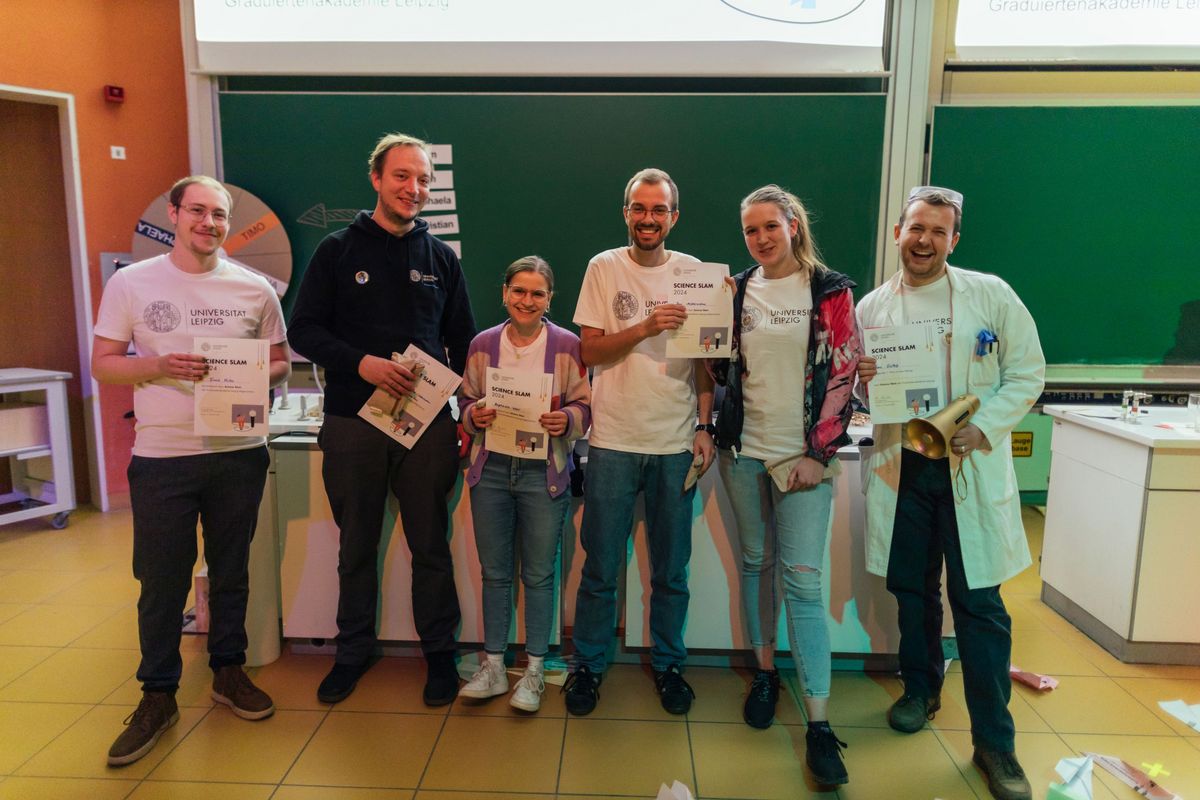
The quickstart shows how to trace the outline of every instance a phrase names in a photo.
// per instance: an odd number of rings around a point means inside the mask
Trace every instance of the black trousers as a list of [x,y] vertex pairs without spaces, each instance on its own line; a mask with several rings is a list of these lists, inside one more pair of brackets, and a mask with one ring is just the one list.
[[975,745],[1005,752],[1014,751],[1014,724],[1008,708],[1010,693],[1011,622],[997,586],[969,589],[963,566],[948,459],[932,460],[905,449],[902,454],[901,475],[886,586],[897,599],[901,637],[899,659],[906,691],[926,698],[940,693],[944,678],[941,638],[943,618],[940,585],[943,559],[946,567],[948,593],[963,672],[965,694]]
[[182,620],[197,555],[196,526],[200,522],[209,579],[210,630],[208,636],[209,663],[212,668],[245,663],[246,635],[245,618],[249,584],[248,561],[269,462],[266,446],[237,451],[166,458],[132,457],[128,470],[134,530],[133,571],[141,586],[137,609],[142,660],[136,675],[146,691],[176,691],[183,666],[179,651]]
[[460,615],[449,544],[449,516],[447,501],[458,475],[456,422],[445,412],[433,421],[410,452],[362,419],[327,415],[318,438],[324,456],[322,476],[335,521],[340,528],[338,625],[336,662],[357,665],[369,659],[375,649],[379,596],[379,548],[389,490],[397,498],[403,530],[412,556],[412,605],[415,624],[424,653],[453,651]]

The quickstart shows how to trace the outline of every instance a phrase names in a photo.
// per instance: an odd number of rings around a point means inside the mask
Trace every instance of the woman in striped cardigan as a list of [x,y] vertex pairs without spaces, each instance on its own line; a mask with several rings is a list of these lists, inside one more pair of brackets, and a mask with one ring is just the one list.
[[[481,700],[508,692],[508,681],[503,659],[509,636],[514,564],[519,551],[525,602],[527,668],[509,700],[514,708],[537,712],[544,687],[543,666],[554,616],[554,581],[560,539],[569,503],[571,444],[585,433],[590,423],[590,389],[586,370],[580,358],[578,336],[543,319],[553,295],[554,273],[545,260],[529,255],[512,263],[505,272],[502,298],[510,319],[479,334],[471,343],[459,399],[463,427],[473,438],[467,477],[477,549],[482,568],[485,661],[459,694]],[[538,420],[543,433],[521,434],[513,445],[521,455],[505,455],[487,450],[486,430],[492,426],[498,412],[481,401],[486,394],[489,368],[509,371],[534,372],[552,376],[551,409]]]

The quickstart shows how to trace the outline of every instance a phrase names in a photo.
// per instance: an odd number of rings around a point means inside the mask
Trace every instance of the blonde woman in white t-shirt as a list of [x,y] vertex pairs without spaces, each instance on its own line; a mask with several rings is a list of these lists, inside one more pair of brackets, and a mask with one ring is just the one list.
[[849,780],[839,751],[843,746],[829,726],[830,646],[820,571],[826,548],[833,497],[832,476],[838,448],[847,442],[851,392],[859,353],[850,279],[823,266],[813,241],[805,208],[796,196],[772,184],[754,191],[741,202],[741,223],[746,246],[756,263],[735,278],[733,358],[714,364],[715,377],[726,389],[717,421],[718,466],[732,504],[742,549],[742,598],[758,668],[743,710],[746,723],[764,729],[773,721],[780,683],[774,661],[777,618],[776,573],[781,570],[792,655],[800,674],[809,724],[806,761],[817,784],[838,785]]

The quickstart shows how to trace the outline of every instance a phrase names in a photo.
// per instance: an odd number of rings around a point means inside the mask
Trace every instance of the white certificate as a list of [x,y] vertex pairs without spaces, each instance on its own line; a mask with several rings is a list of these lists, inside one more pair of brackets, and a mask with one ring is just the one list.
[[230,436],[263,437],[267,435],[268,424],[269,360],[269,342],[264,339],[239,339],[195,337],[191,353],[205,357],[208,371],[203,379],[194,384],[194,433],[199,436]]
[[928,416],[942,407],[946,401],[945,376],[937,339],[939,335],[931,322],[869,329],[864,331],[864,348],[867,355],[877,360],[877,375],[869,384],[870,417],[873,423],[897,423]]
[[496,416],[485,432],[485,445],[488,451],[521,458],[546,459],[548,453],[549,433],[539,424],[541,415],[551,410],[553,375],[539,371],[488,368],[486,372],[486,393],[484,399],[488,407],[496,410]]
[[421,369],[414,394],[399,400],[378,387],[357,414],[360,417],[407,448],[411,448],[424,433],[429,423],[433,421],[461,383],[462,378],[444,365],[411,343],[402,355],[393,353],[392,359],[414,371]]
[[729,273],[728,265],[711,263],[686,263],[675,266],[672,271],[670,295],[665,302],[685,305],[688,317],[681,327],[669,333],[666,344],[666,356],[670,358],[729,358],[731,351],[731,339],[733,315],[733,292],[724,279]]

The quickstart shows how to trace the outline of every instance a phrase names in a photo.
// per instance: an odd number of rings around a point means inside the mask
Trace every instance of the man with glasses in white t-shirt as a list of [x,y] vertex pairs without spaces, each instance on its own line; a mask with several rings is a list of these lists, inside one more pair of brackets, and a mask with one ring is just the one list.
[[167,213],[175,228],[172,252],[119,269],[106,285],[96,322],[92,361],[93,376],[102,383],[132,385],[137,432],[128,473],[133,519],[133,571],[142,586],[137,607],[141,660],[136,676],[143,686],[142,699],[108,753],[109,765],[127,765],[143,757],[179,716],[175,696],[181,674],[181,623],[197,556],[197,522],[201,524],[209,581],[209,664],[214,672],[212,697],[244,719],[261,720],[275,712],[271,698],[253,684],[243,670],[248,637],[244,626],[249,585],[248,560],[269,463],[265,437],[195,435],[193,425],[195,384],[208,373],[204,356],[192,354],[195,337],[265,339],[269,344],[269,383],[273,386],[288,378],[290,358],[279,300],[267,280],[221,257],[219,249],[229,232],[232,199],[223,185],[211,177],[193,176],[178,181],[170,190]]
[[665,332],[679,328],[686,318],[685,306],[661,300],[670,296],[673,265],[697,259],[665,248],[665,241],[679,217],[678,188],[666,172],[651,168],[635,173],[626,186],[623,212],[631,244],[597,254],[588,265],[574,318],[581,331],[581,355],[586,365],[594,367],[592,409],[581,540],[586,556],[577,598],[574,628],[575,668],[564,688],[568,711],[579,716],[590,713],[597,703],[602,676],[615,632],[617,581],[626,556],[638,492],[644,495],[647,543],[652,576],[650,604],[651,660],[660,701],[668,712],[681,715],[689,710],[694,693],[681,674],[686,652],[682,636],[689,600],[687,569],[691,553],[692,505],[695,489],[682,490],[694,457],[706,470],[713,460],[712,383],[699,360],[667,359]]

